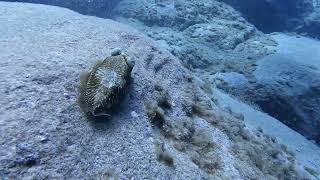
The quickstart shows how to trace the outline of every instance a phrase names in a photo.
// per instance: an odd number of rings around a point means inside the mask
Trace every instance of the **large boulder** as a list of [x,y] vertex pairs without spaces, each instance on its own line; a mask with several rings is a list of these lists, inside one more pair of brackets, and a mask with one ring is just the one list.
[[224,83],[219,83],[219,87],[231,92],[235,95],[241,97],[247,101],[255,103],[264,111],[283,122],[309,139],[320,142],[320,134],[319,130],[320,126],[320,111],[319,107],[320,101],[320,63],[319,59],[320,55],[320,42],[312,39],[298,36],[293,36],[282,34],[274,34],[273,36],[279,44],[276,48],[276,53],[265,57],[257,62],[256,68],[251,75],[245,74],[247,78],[236,78],[237,76],[231,76],[227,74],[216,76]]
[[14,2],[18,2],[35,3],[51,5],[63,7],[71,9],[85,15],[91,15],[105,18],[111,16],[113,9],[120,1],[121,0],[67,0],[69,1],[61,0],[7,0],[5,1]]
[[202,1],[180,0],[175,1],[171,0],[158,1],[142,0],[135,1],[133,0],[122,0],[115,9],[115,15],[118,16],[130,18],[134,18],[139,20],[150,26],[155,25],[161,26],[172,27],[183,30],[191,26],[196,24],[210,22],[214,21],[216,17],[220,17],[222,19],[238,21],[242,21],[245,24],[244,19],[240,16],[238,12],[234,11],[233,8],[223,3],[216,1],[212,1],[206,0]]
[[264,47],[271,43],[272,45],[272,40],[257,30],[253,25],[249,23],[235,10],[230,6],[222,2],[209,0],[201,1],[182,0],[176,1],[170,0],[160,1],[138,0],[140,1],[130,0],[122,0],[116,7],[113,14],[115,19],[119,21],[135,27],[144,32],[167,48],[170,52],[181,60],[186,67],[204,69],[210,66],[216,66],[216,72],[223,71],[230,71],[238,68],[229,66],[238,62],[245,64],[251,64],[248,62],[259,58],[270,52]]
[[[104,179],[112,178],[129,179],[249,179],[277,178],[292,179],[314,178],[311,170],[300,166],[292,155],[273,138],[245,127],[241,117],[220,109],[212,98],[208,97],[194,82],[194,78],[181,65],[178,60],[167,51],[160,48],[153,41],[130,27],[110,20],[84,16],[68,10],[50,6],[0,2],[0,43],[1,47],[0,60],[0,91],[3,96],[0,101],[0,176],[6,179],[81,179],[85,178]],[[82,113],[77,103],[78,89],[81,71],[88,70],[96,61],[109,57],[114,48],[121,48],[126,55],[136,62],[131,74],[133,80],[123,101],[110,115],[97,121],[88,120]]]
[[319,27],[319,22],[318,18],[314,19],[315,10],[320,8],[317,0],[249,0],[242,1],[236,0],[208,1],[209,0],[201,1],[179,0],[163,0],[159,1],[141,0],[136,1],[130,0],[93,0],[89,1],[77,0],[71,0],[67,1],[61,0],[4,0],[11,2],[21,2],[36,3],[59,6],[68,8],[83,14],[96,16],[106,18],[122,16],[138,19],[142,21],[149,26],[156,25],[171,27],[177,27],[183,29],[199,23],[209,22],[212,17],[219,16],[220,19],[239,21],[239,13],[235,13],[233,8],[242,13],[241,18],[244,18],[260,30],[266,33],[289,31],[296,32],[318,38],[320,36],[317,30]]
[[300,33],[314,37],[319,39],[320,37],[320,2],[318,3],[316,10],[311,13],[305,17],[303,22],[297,26],[295,30]]
[[[217,66],[215,72],[226,71],[232,71],[239,67],[230,67],[240,61],[243,64],[252,64],[252,59],[255,60],[269,53],[265,46],[270,44],[271,40],[260,32],[251,24],[244,19],[241,14],[228,5],[222,2],[208,0],[202,1],[180,0],[163,0],[159,1],[143,0],[98,0],[92,1],[72,0],[68,1],[56,0],[17,0],[20,2],[26,2],[46,4],[64,7],[68,8],[86,15],[92,15],[100,17],[108,17],[132,26],[146,33],[152,38],[160,41],[165,47],[168,50],[182,61],[185,66],[189,68],[205,68],[209,66]],[[251,67],[245,67],[246,70]]]

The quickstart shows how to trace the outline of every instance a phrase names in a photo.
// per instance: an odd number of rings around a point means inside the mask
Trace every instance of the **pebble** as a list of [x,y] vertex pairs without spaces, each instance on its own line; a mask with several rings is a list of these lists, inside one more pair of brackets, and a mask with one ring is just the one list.
[[140,114],[138,114],[134,111],[131,112],[131,117],[135,118],[140,116],[138,115]]

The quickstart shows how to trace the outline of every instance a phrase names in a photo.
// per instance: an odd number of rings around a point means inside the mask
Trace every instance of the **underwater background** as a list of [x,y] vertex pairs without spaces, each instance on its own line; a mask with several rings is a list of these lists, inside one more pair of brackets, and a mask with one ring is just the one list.
[[[320,179],[320,0],[314,0],[68,0],[30,0],[12,1],[0,1],[0,90],[3,97],[0,101],[0,177],[7,179],[206,179]],[[120,57],[122,64],[112,63],[111,59]]]

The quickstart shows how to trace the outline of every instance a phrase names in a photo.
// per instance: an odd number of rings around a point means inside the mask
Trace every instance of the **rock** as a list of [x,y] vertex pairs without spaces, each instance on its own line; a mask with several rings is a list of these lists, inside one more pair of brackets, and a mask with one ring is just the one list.
[[320,3],[315,10],[304,18],[304,21],[298,25],[295,29],[298,33],[304,34],[315,38],[320,38],[320,34],[319,30],[320,28]]
[[[248,60],[248,54],[250,54],[250,59],[257,59],[269,53],[265,47],[271,40],[266,36],[260,33],[254,26],[249,23],[236,11],[231,7],[222,2],[206,0],[204,1],[178,0],[153,1],[145,0],[133,1],[135,0],[109,1],[102,0],[96,1],[83,1],[72,0],[67,2],[48,0],[43,1],[33,0],[18,0],[22,2],[28,2],[48,4],[70,8],[80,13],[94,15],[100,17],[111,17],[116,20],[133,26],[144,32],[154,39],[159,41],[173,54],[181,60],[184,65],[189,68],[205,68],[209,66],[216,66],[216,73],[225,70],[230,71],[230,64],[236,64],[232,61],[241,61],[246,64]],[[233,70],[238,67],[232,67]]]
[[320,57],[319,51],[320,47],[320,43],[315,40],[303,37],[298,37],[281,34],[274,34],[273,36],[279,44],[275,54],[268,56],[257,62],[257,69],[252,73],[253,77],[247,76],[251,82],[249,83],[242,83],[246,80],[238,80],[234,77],[228,79],[229,76],[221,77],[227,83],[218,86],[225,89],[233,94],[257,105],[265,112],[278,119],[287,125],[311,140],[316,140],[319,144],[320,136],[319,132],[320,124],[320,110],[318,105],[320,102],[319,96],[320,78],[320,64],[317,58]]
[[[0,170],[0,176],[6,179],[46,179],[80,179],[84,177],[96,178],[143,179],[219,179],[274,178],[281,174],[287,179],[298,178],[312,178],[310,174],[305,175],[294,168],[298,163],[294,162],[295,157],[279,148],[279,144],[269,143],[265,137],[252,136],[247,132],[244,140],[242,131],[245,127],[243,121],[220,109],[192,80],[192,76],[181,64],[178,59],[165,50],[159,48],[156,43],[133,28],[107,19],[85,16],[60,8],[41,5],[0,2],[0,46],[2,47],[0,55],[0,91],[3,96],[0,100]],[[115,47],[122,49],[136,62],[131,74],[133,80],[127,96],[107,121],[86,121],[76,102],[81,71],[86,70],[98,60],[109,56]],[[275,163],[285,167],[284,161],[293,166],[289,172],[282,168],[269,170]],[[270,152],[280,150],[280,159],[271,159]],[[45,135],[50,141],[40,142],[39,135]],[[21,160],[24,166],[15,165],[16,160]],[[137,112],[138,117],[132,117],[132,111]],[[254,161],[259,161],[260,168],[256,166]],[[157,144],[162,144],[157,152]],[[257,143],[260,147],[254,152]],[[164,158],[158,160],[159,154]],[[53,81],[43,81],[48,78]],[[249,152],[255,159],[249,157]]]
[[238,91],[242,91],[241,89],[244,87],[249,86],[249,82],[247,78],[242,74],[237,73],[233,72],[229,72],[231,73],[218,73],[214,75],[214,79],[218,80],[222,80],[222,81],[227,83],[228,86],[238,89]]
[[[0,155],[1,177],[15,179],[31,177],[46,178],[67,178],[76,179],[88,176],[97,178],[107,176],[112,168],[122,179],[138,178],[196,178],[213,176],[203,172],[190,160],[189,156],[175,150],[168,139],[159,134],[152,128],[144,106],[144,101],[154,99],[154,82],[160,82],[167,91],[175,105],[164,112],[166,116],[166,124],[170,125],[181,116],[185,116],[181,106],[183,97],[188,95],[180,90],[187,90],[187,72],[180,64],[176,58],[166,51],[158,49],[155,43],[130,27],[108,20],[83,16],[65,9],[39,5],[12,3],[1,2],[0,10],[1,32],[0,42],[1,46],[6,47],[1,50],[1,68],[0,73],[2,77],[0,91],[6,96],[0,100],[1,107],[1,142]],[[98,60],[109,56],[114,48],[121,48],[136,61],[135,67],[132,72],[132,87],[123,103],[107,121],[91,122],[86,121],[76,103],[80,72],[86,70]],[[170,152],[174,160],[174,169],[158,161],[153,140],[158,138],[164,138],[166,151]],[[15,153],[16,144],[27,142],[33,146],[20,155]],[[232,170],[228,171],[221,170],[221,174],[237,174],[237,170],[230,165],[234,163],[225,163]],[[50,140],[45,143],[39,142],[39,137],[44,131]],[[32,80],[36,77],[43,80],[51,76],[54,81],[42,83]],[[187,130],[180,120],[182,131],[174,127],[170,131],[179,133]],[[28,166],[14,166],[14,162],[19,159]],[[140,117],[132,119],[131,111],[137,112]],[[153,70],[157,65],[157,73]],[[227,149],[224,153],[230,154]],[[63,95],[67,93],[69,98]]]
[[217,17],[221,17],[221,19],[230,20],[240,20],[244,21],[238,13],[231,8],[231,7],[219,2],[206,0],[204,1],[178,0],[179,1],[166,0],[161,2],[155,1],[156,2],[144,0],[135,1],[131,0],[124,0],[119,3],[115,10],[114,15],[129,18],[134,18],[139,20],[143,22],[149,26],[156,25],[164,27],[173,27],[178,29],[183,30],[191,26],[196,24],[209,22],[213,21]]
[[231,7],[223,3],[216,1],[193,1],[189,0],[183,1],[182,0],[176,1],[169,0],[165,1],[157,2],[141,0],[140,1],[122,0],[114,11],[114,19],[121,22],[132,25],[140,30],[145,32],[154,39],[160,41],[170,52],[181,60],[185,67],[192,68],[199,68],[204,69],[210,66],[216,67],[215,71],[230,70],[230,65],[235,63],[231,61],[239,61],[244,62],[248,60],[248,54],[250,54],[252,59],[256,59],[270,53],[264,48],[271,40],[260,32],[252,25],[242,18],[240,14]]
[[192,38],[193,40],[202,42],[203,43],[208,43],[208,45],[216,44],[220,49],[231,50],[235,48],[238,44],[243,42],[252,36],[255,32],[255,28],[251,26],[251,27],[239,22],[235,21],[231,21],[221,20],[217,18],[214,21],[214,23],[206,24],[197,24],[189,27],[183,32],[188,36]]
[[[255,109],[250,105],[244,103],[232,97],[220,90],[215,89],[213,93],[217,99],[218,103],[219,103],[223,106],[229,107],[233,112],[243,114],[245,123],[249,129],[257,129],[258,133],[263,133],[271,135],[270,141],[274,141],[282,143],[287,147],[289,151],[295,154],[298,160],[302,163],[306,170],[308,170],[308,167],[312,167],[312,169],[320,169],[320,147],[307,139],[278,120],[272,117],[267,114]],[[276,155],[278,151],[272,151],[271,153]],[[274,140],[273,136],[277,139]],[[312,156],[309,155],[312,154]]]
[[88,0],[71,0],[67,1],[61,0],[8,0],[6,1],[13,2],[20,2],[35,3],[51,5],[63,7],[76,11],[82,14],[88,15],[92,15],[105,18],[110,17],[113,9],[119,2],[119,0],[96,0],[92,1]]
[[141,0],[137,1],[129,0],[103,0],[87,1],[71,0],[67,1],[59,0],[5,0],[12,2],[20,2],[37,3],[65,7],[86,15],[92,15],[105,18],[118,17],[123,17],[139,19],[147,25],[151,26],[155,25],[185,29],[190,26],[200,23],[204,23],[211,21],[211,17],[221,16],[218,18],[235,21],[240,21],[239,16],[231,7],[239,11],[246,20],[265,33],[291,31],[319,38],[319,34],[317,30],[319,26],[319,18],[315,18],[315,14],[318,14],[319,4],[317,0],[293,0],[289,1],[273,0],[263,0],[259,1],[255,0],[239,1],[232,0],[212,1],[205,1],[175,0],[155,1]]

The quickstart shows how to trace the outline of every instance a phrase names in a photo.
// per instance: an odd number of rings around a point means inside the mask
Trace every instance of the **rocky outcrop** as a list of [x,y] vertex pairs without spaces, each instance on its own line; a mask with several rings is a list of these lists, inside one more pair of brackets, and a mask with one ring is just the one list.
[[58,6],[67,8],[73,10],[82,14],[89,15],[97,16],[99,17],[106,18],[111,16],[113,8],[118,4],[120,0],[69,0],[67,1],[63,0],[7,0],[5,1],[13,2],[17,2],[36,3],[50,5]]
[[295,30],[300,33],[313,37],[318,38],[319,40],[320,36],[320,30],[319,32],[320,26],[320,3],[319,1],[317,7],[314,11],[304,18],[304,21],[298,26],[297,26]]
[[[272,44],[272,40],[265,36],[252,25],[247,22],[240,14],[231,7],[221,2],[208,0],[202,1],[181,0],[177,1],[168,0],[164,1],[152,1],[142,0],[138,1],[128,0],[122,0],[114,11],[114,18],[119,21],[129,24],[145,32],[151,37],[156,40],[182,61],[185,66],[189,68],[199,68],[203,69],[212,66],[216,66],[216,72],[221,70],[228,71],[237,67],[231,67],[234,61],[242,63],[256,59],[270,53],[265,47],[268,44]],[[228,59],[229,62],[224,61]]]
[[157,1],[139,0],[138,2],[133,0],[125,0],[120,2],[120,3],[114,11],[116,16],[118,16],[137,19],[149,26],[156,25],[164,27],[174,27],[177,29],[183,30],[193,25],[203,23],[211,22],[218,18],[228,20],[240,21],[243,23],[245,23],[244,19],[235,11],[231,7],[226,5],[226,4],[215,1],[208,1],[210,0],[200,1],[183,0],[173,1],[171,0]]
[[[277,45],[274,40],[258,31],[254,26],[246,21],[252,22],[260,29],[266,32],[289,29],[317,37],[318,30],[318,17],[315,2],[310,0],[300,1],[258,1],[254,0],[246,2],[226,0],[222,2],[214,1],[201,1],[181,0],[177,1],[167,0],[162,1],[134,0],[124,0],[116,2],[92,1],[85,2],[69,1],[66,6],[66,2],[54,1],[55,5],[68,7],[82,13],[105,17],[111,16],[117,20],[133,26],[146,33],[164,48],[168,50],[181,61],[184,66],[193,71],[200,73],[207,72],[211,74],[222,73],[225,78],[233,79],[235,75],[252,77],[257,65],[256,61],[266,55],[273,53],[271,46]],[[312,107],[317,104],[317,100],[306,100],[301,107],[307,104],[308,109],[313,110],[300,109],[291,104],[300,104],[296,102],[288,102],[294,97],[300,97],[301,92],[305,98],[316,99],[317,94],[313,91],[309,94],[303,90],[293,95],[288,95],[286,92],[290,92],[291,86],[284,86],[280,92],[277,84],[271,89],[264,82],[256,83],[255,77],[244,82],[250,84],[247,88],[237,87],[237,94],[246,89],[255,91],[259,88],[259,93],[248,93],[257,94],[255,98],[242,95],[245,99],[251,99],[265,111],[289,125],[309,138],[318,140],[318,136],[315,130],[318,126],[306,119],[317,119],[317,108]],[[305,70],[295,71],[289,71],[296,77],[293,84],[300,82],[298,77],[305,76],[314,76],[309,70],[301,74]],[[53,1],[42,1],[42,3],[53,4]],[[232,7],[243,13],[244,18]],[[300,119],[293,123],[290,119]],[[87,10],[83,10],[82,6],[86,6]],[[300,125],[295,124],[300,121]]]
[[212,16],[233,21],[239,21],[239,15],[233,9],[233,8],[242,13],[241,16],[251,23],[261,31],[266,33],[277,32],[282,32],[286,31],[295,32],[313,37],[320,38],[318,31],[319,25],[319,18],[315,18],[319,7],[319,0],[247,0],[243,1],[239,0],[203,1],[175,0],[177,1],[167,0],[156,1],[142,0],[135,1],[129,0],[96,0],[92,1],[72,0],[67,1],[59,0],[5,0],[11,2],[21,2],[36,3],[59,6],[68,8],[83,14],[96,16],[104,18],[117,17],[121,16],[138,19],[142,21],[149,26],[158,25],[168,27],[175,27],[183,29],[193,25],[210,21]]
[[[245,127],[242,117],[231,112],[220,109],[213,98],[206,95],[205,90],[198,87],[195,80],[173,55],[157,46],[155,42],[128,26],[110,20],[84,16],[68,10],[50,6],[0,2],[0,9],[0,42],[1,48],[0,91],[3,96],[0,100],[0,138],[0,176],[9,179],[31,179],[35,178],[46,179],[76,179],[89,177],[99,179],[114,177],[122,179],[190,179],[195,178],[220,179],[277,178],[292,179],[315,178],[307,167],[301,167],[291,154],[273,138]],[[131,74],[133,80],[125,99],[117,110],[113,111],[110,118],[104,118],[99,121],[86,121],[76,101],[80,75],[82,70],[86,70],[98,60],[108,57],[115,48],[120,48],[136,62]]]
[[[240,75],[236,76],[232,76],[228,74],[217,76],[218,79],[223,79],[223,83],[219,83],[220,87],[248,101],[256,104],[264,111],[275,117],[308,138],[315,141],[320,142],[320,136],[319,132],[320,124],[320,110],[318,105],[320,102],[319,96],[320,80],[320,66],[318,58],[320,55],[318,49],[320,49],[320,43],[315,40],[303,37],[298,37],[281,34],[277,34],[273,35],[279,44],[276,50],[277,52],[258,61],[256,70],[246,78]],[[224,88],[227,86],[232,88]]]

